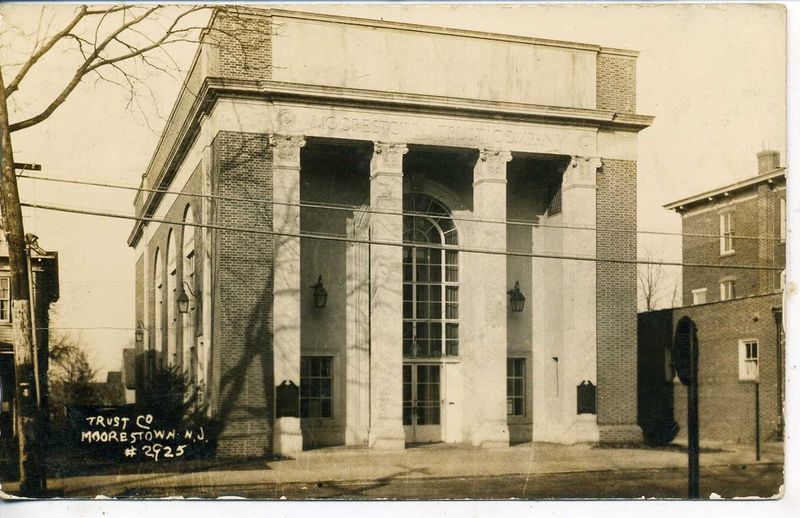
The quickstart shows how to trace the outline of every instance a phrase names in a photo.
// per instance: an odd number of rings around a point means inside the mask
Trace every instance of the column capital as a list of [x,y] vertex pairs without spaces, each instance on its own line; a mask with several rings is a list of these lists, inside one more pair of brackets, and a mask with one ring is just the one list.
[[476,185],[482,182],[487,182],[506,183],[506,163],[512,160],[512,154],[508,151],[480,149],[479,156],[474,168],[473,185]]
[[402,143],[396,143],[374,142],[374,148],[369,175],[374,176],[378,174],[397,174],[402,175],[402,158],[408,151],[407,145]]
[[597,172],[602,166],[602,160],[598,157],[594,157],[572,156],[569,164],[564,172],[562,183],[562,191],[576,186],[589,187],[596,187],[596,176]]
[[274,152],[274,164],[279,167],[284,168],[300,168],[300,149],[304,146],[306,142],[303,136],[297,135],[289,135],[269,134],[269,143]]

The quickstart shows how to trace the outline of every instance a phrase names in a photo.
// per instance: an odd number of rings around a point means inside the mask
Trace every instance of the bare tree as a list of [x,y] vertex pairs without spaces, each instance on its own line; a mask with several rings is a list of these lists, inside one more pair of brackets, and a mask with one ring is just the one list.
[[640,299],[643,303],[643,307],[644,311],[650,311],[658,309],[658,304],[661,299],[665,281],[663,266],[654,261],[653,255],[649,250],[645,250],[644,257],[644,264],[639,264],[637,270]]
[[[25,43],[34,42],[20,62],[0,62],[0,137],[2,145],[2,177],[0,181],[0,209],[9,252],[11,299],[17,391],[16,403],[20,426],[20,492],[27,496],[41,494],[47,490],[41,436],[43,413],[31,391],[35,388],[33,363],[36,353],[32,337],[27,250],[15,170],[12,133],[43,123],[66,102],[74,91],[88,79],[103,80],[126,88],[134,99],[140,89],[149,90],[137,71],[143,67],[169,73],[178,67],[170,55],[169,47],[181,42],[198,43],[209,11],[208,6],[168,6],[152,5],[124,5],[91,7],[79,6],[56,28],[54,13],[63,13],[63,6],[42,7],[37,28],[28,33],[4,17],[0,37],[4,40],[15,37]],[[29,103],[14,103],[15,95],[22,95],[30,77],[38,70],[47,70],[46,62],[55,58],[75,65],[65,77],[48,77],[46,81],[56,87],[51,98],[37,98],[34,107],[27,110]],[[13,46],[4,41],[5,52]]]

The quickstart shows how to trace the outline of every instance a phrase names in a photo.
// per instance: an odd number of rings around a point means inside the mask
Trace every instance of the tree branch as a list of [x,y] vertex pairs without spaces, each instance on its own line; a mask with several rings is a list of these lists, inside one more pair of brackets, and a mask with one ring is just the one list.
[[10,97],[18,88],[20,83],[27,73],[36,63],[43,56],[51,49],[75,27],[86,15],[88,10],[86,6],[81,6],[79,12],[67,26],[56,34],[40,48],[34,52],[18,72],[6,89],[6,97]]
[[19,131],[37,124],[48,118],[68,97],[71,92],[75,89],[85,75],[96,67],[92,67],[92,62],[94,62],[109,43],[112,42],[117,35],[123,32],[129,27],[138,23],[145,19],[162,6],[155,6],[142,14],[123,24],[109,35],[104,41],[97,45],[86,61],[79,67],[69,82],[57,97],[40,113],[34,116],[19,122],[9,125],[9,132]]

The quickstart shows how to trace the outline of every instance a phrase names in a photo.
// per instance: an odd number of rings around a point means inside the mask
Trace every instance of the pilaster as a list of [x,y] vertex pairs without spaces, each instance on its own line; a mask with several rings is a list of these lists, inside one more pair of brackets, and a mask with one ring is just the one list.
[[[300,136],[270,135],[270,144],[273,148],[273,186],[272,227],[274,232],[273,267],[273,301],[274,323],[273,335],[274,353],[274,378],[276,387],[284,383],[300,386],[300,241],[298,236],[300,230],[300,151],[306,141]],[[299,399],[288,415],[276,417],[273,440],[273,453],[289,456],[302,450],[302,435],[300,426]]]
[[577,414],[577,386],[586,380],[597,386],[596,290],[596,230],[596,204],[597,174],[602,164],[599,158],[573,156],[562,177],[562,214],[563,236],[562,255],[583,258],[587,260],[563,260],[562,273],[563,346],[559,361],[561,386],[559,392],[562,396],[561,406],[564,426],[563,437],[564,442],[597,442],[599,438],[596,414]]
[[370,277],[370,388],[370,427],[368,441],[370,447],[382,449],[404,449],[405,440],[402,419],[402,247],[394,245],[381,245],[374,242],[402,243],[403,155],[409,150],[405,144],[376,142],[370,166],[370,208],[375,211],[371,216]]

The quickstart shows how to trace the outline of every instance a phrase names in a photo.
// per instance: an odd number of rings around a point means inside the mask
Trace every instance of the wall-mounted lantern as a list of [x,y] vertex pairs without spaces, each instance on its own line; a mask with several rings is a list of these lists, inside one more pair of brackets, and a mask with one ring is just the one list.
[[325,308],[327,300],[328,295],[326,290],[323,285],[321,274],[316,282],[317,283],[309,287],[314,290],[313,294],[314,302],[314,306],[317,308]]
[[[181,314],[186,314],[189,310],[189,304],[190,300],[183,286],[177,300],[178,309]],[[189,291],[193,298],[198,298],[198,295],[193,292],[190,287],[186,281],[184,281],[183,284]]]
[[516,281],[513,289],[508,290],[507,294],[510,296],[510,300],[511,308],[513,312],[519,312],[523,311],[525,300],[525,298],[520,289],[519,282],[520,281]]
[[144,337],[144,330],[141,321],[139,321],[136,328],[135,333],[135,341],[138,342],[142,342]]

